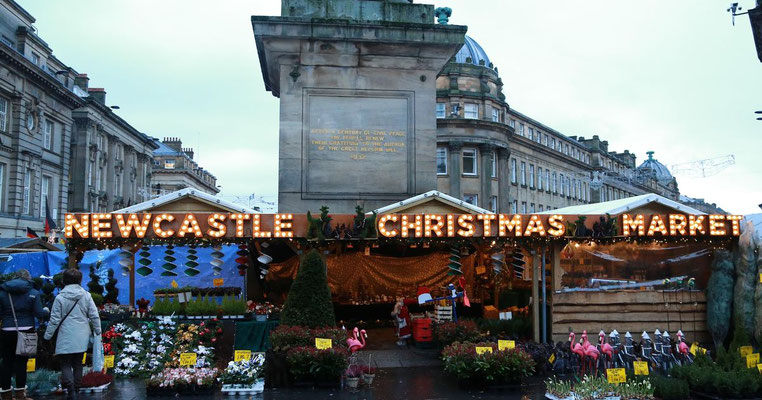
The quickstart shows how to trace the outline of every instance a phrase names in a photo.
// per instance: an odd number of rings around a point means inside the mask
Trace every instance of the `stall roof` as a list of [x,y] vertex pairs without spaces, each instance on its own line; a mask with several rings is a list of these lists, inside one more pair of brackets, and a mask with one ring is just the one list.
[[64,249],[60,246],[49,243],[45,240],[40,238],[0,238],[0,253],[30,252],[45,251],[59,251]]
[[191,188],[186,188],[131,206],[115,211],[115,213],[131,213],[156,211],[179,212],[188,212],[217,211],[237,213],[259,213],[250,208],[224,200],[210,194]]
[[704,215],[705,213],[672,200],[666,198],[656,194],[650,193],[621,199],[598,203],[571,206],[558,209],[541,212],[539,214],[583,215],[601,215],[606,214],[617,215],[645,207],[652,208],[655,206],[662,209],[669,209],[683,213],[699,215]]
[[[414,213],[423,212],[431,212],[433,207],[437,212],[444,211],[460,211],[471,214],[490,214],[491,211],[478,207],[464,201],[438,191],[432,190],[392,204],[379,208],[373,211],[379,214],[399,213],[406,212],[410,213],[412,210]],[[428,204],[433,202],[439,204]]]

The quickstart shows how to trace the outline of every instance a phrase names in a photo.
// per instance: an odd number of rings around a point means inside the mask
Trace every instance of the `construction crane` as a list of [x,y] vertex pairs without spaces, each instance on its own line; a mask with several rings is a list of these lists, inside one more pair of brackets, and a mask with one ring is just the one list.
[[703,178],[715,175],[730,166],[735,164],[735,160],[734,155],[727,155],[721,157],[699,160],[686,163],[676,164],[672,165],[670,169],[673,175],[680,175],[697,178]]

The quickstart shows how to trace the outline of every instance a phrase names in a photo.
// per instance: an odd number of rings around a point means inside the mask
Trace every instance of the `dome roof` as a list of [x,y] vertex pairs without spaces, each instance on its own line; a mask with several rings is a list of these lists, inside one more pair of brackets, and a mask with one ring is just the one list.
[[480,60],[484,60],[484,66],[488,67],[490,63],[489,58],[484,50],[477,42],[467,35],[466,34],[464,44],[455,56],[455,62],[460,63],[467,63],[467,57],[471,59],[470,63],[474,65],[480,65]]
[[672,180],[673,178],[670,172],[666,166],[653,158],[654,151],[648,151],[648,159],[643,162],[637,169],[639,171],[643,171],[650,170],[653,174],[656,179],[661,183],[666,183]]

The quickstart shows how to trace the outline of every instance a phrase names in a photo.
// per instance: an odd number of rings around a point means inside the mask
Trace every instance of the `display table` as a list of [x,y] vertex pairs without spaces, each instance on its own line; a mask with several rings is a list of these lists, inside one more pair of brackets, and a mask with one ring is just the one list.
[[269,337],[271,332],[279,325],[279,321],[239,321],[235,323],[235,331],[234,350],[249,350],[253,352],[265,352],[270,346]]

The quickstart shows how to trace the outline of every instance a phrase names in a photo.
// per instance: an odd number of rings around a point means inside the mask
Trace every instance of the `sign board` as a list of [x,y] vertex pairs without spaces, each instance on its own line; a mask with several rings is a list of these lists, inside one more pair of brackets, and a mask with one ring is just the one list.
[[551,355],[548,360],[550,364],[553,364],[556,358],[555,354],[551,354]]
[[607,378],[608,383],[626,383],[626,374],[624,368],[611,368],[606,370]]
[[739,349],[739,350],[741,357],[745,357],[748,355],[753,353],[753,347],[751,346],[741,346]]
[[498,340],[498,349],[502,351],[503,350],[507,350],[515,348],[515,341],[511,340]]
[[328,349],[332,348],[332,341],[331,339],[323,338],[315,338],[315,347],[318,349]]
[[492,347],[484,347],[477,346],[475,349],[477,354],[492,353],[493,351]]
[[249,350],[235,350],[234,353],[234,361],[238,362],[238,361],[251,359],[251,351]]
[[746,360],[747,368],[752,368],[759,364],[760,357],[760,353],[753,353],[746,356]]
[[197,362],[197,354],[195,353],[181,353],[180,356],[180,365],[181,367],[186,366],[195,366]]
[[27,367],[26,371],[29,372],[34,372],[36,369],[36,358],[29,358],[27,362]]
[[114,364],[115,356],[113,355],[105,355],[104,358],[104,367],[107,368],[114,368]]
[[634,374],[637,375],[649,375],[649,370],[648,363],[645,361],[634,361]]
[[693,343],[690,348],[690,353],[694,355],[695,356],[699,354],[706,354],[707,350],[706,349],[699,346],[698,345],[697,343]]
[[214,279],[213,280],[213,286],[216,287],[222,287],[224,284],[224,278],[216,278]]

